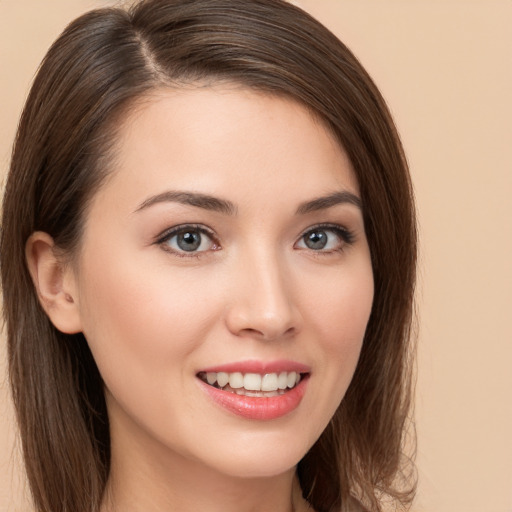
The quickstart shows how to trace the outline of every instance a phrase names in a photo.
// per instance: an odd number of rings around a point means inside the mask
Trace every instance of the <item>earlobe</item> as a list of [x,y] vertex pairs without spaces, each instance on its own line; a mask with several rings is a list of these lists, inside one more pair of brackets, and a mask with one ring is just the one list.
[[81,324],[76,283],[72,269],[61,261],[56,254],[54,241],[51,236],[46,233],[38,231],[32,234],[27,241],[25,248],[25,255],[29,271],[41,305],[56,328],[62,332],[69,334],[73,334],[81,331]]

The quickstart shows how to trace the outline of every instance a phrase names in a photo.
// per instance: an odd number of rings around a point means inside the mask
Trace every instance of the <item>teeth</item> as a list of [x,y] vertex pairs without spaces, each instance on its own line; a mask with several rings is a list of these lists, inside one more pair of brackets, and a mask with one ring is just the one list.
[[[226,386],[229,381],[229,374],[224,372],[220,372],[216,374],[217,385],[222,388],[222,387]],[[212,372],[212,375],[215,375],[215,373]]]
[[249,373],[243,377],[243,386],[246,390],[253,391],[261,391],[262,387],[262,378],[259,374]]
[[261,384],[261,390],[264,391],[276,391],[278,388],[278,378],[277,374],[273,373],[271,374],[265,374],[262,379]]
[[288,388],[293,388],[295,385],[296,376],[297,376],[296,372],[291,372],[288,374],[287,383]]
[[282,390],[286,389],[287,388],[288,376],[286,372],[283,372],[279,374],[278,381],[278,388]]
[[227,373],[225,372],[214,372],[200,373],[199,376],[210,385],[221,388],[225,388],[229,385],[230,390],[238,394],[248,396],[276,396],[283,393],[286,389],[295,387],[301,381],[301,374],[293,371],[291,372],[271,373],[262,375],[255,373],[246,373],[245,375],[240,372]]
[[229,383],[230,387],[236,389],[244,387],[244,379],[243,374],[239,372],[237,372],[229,374]]

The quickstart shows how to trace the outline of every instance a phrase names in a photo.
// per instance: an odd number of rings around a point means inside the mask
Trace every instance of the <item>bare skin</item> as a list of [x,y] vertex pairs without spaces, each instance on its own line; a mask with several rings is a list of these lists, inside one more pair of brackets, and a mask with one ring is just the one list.
[[[64,267],[53,255],[51,239],[44,233],[34,233],[27,247],[28,262],[43,303],[54,324],[64,332],[83,332],[105,382],[112,441],[112,470],[102,512],[300,512],[308,510],[295,476],[296,466],[325,428],[347,390],[356,367],[373,299],[373,277],[356,179],[347,156],[330,132],[304,108],[292,101],[225,85],[154,92],[131,113],[121,128],[112,174],[90,203],[80,253],[72,264]],[[207,368],[252,363],[302,369],[286,393],[302,390],[296,401],[272,414],[263,409],[261,418],[250,417],[214,401],[204,377]],[[213,395],[234,391],[216,390]]]

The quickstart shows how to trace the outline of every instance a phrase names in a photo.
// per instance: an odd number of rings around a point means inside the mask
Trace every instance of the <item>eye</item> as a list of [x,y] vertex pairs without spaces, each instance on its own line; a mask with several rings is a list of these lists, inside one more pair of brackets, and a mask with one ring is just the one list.
[[220,247],[214,240],[213,235],[205,228],[201,226],[186,225],[173,228],[165,232],[156,242],[161,245],[165,248],[164,249],[178,254],[184,257],[188,252],[191,256],[195,253],[199,253],[212,250],[216,250]]
[[301,249],[307,249],[315,251],[332,252],[342,250],[345,245],[353,243],[353,237],[351,233],[343,227],[334,225],[324,225],[320,226],[317,226],[304,233],[297,243],[297,247]]

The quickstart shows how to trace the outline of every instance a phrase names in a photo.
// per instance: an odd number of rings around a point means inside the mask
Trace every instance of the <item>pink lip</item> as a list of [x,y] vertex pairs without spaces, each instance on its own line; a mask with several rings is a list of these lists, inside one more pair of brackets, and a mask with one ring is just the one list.
[[231,373],[235,372],[248,373],[257,373],[261,374],[286,372],[290,372],[294,371],[298,373],[311,373],[311,369],[309,366],[290,360],[279,360],[266,362],[255,360],[248,360],[246,361],[236,362],[218,365],[202,369],[201,372],[222,372]]
[[287,415],[296,409],[299,405],[305,393],[309,378],[305,377],[300,381],[298,385],[281,395],[273,397],[252,397],[240,395],[211,386],[200,379],[198,381],[204,390],[214,402],[232,413],[245,418],[255,420],[272,420]]
[[[208,385],[202,379],[198,380],[203,389],[214,402],[230,412],[248,419],[261,420],[272,420],[287,415],[298,407],[305,393],[309,379],[307,375],[300,381],[298,385],[282,394],[274,397],[255,397],[243,396]],[[294,372],[305,374],[310,374],[312,369],[308,366],[291,360],[260,361],[256,360],[242,361],[217,365],[202,369],[199,373],[220,372],[233,373],[233,372],[265,374],[269,373]]]

